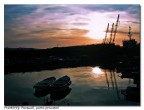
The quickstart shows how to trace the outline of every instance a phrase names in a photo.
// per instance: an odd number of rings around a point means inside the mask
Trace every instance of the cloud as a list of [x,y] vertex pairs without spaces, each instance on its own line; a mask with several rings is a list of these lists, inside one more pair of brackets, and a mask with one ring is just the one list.
[[125,21],[128,23],[136,24],[140,25],[140,21]]
[[110,4],[104,5],[106,4],[102,4],[96,5],[98,4],[94,4],[90,5],[80,5],[84,8],[92,11],[104,12],[108,12],[121,11],[128,11],[128,13],[134,13],[139,12],[140,5],[135,5],[121,4]]
[[[135,5],[127,4],[118,4],[120,5],[116,4],[110,5],[112,4],[106,5],[98,5],[92,4],[94,5],[82,5],[82,7],[86,9],[94,12],[107,13],[112,13],[116,14],[117,12],[117,14],[122,13],[124,13],[132,18],[137,19],[135,20],[140,20],[140,7],[141,9],[140,5],[136,4]],[[110,15],[109,15],[110,18],[114,17]]]
[[[85,38],[85,35],[90,31],[87,27],[88,27],[90,23],[93,27],[92,23],[93,24],[92,20],[94,21],[100,21],[105,20],[103,24],[107,25],[107,22],[115,22],[116,20],[117,14],[120,14],[120,32],[130,24],[132,25],[134,30],[137,30],[134,32],[139,32],[140,29],[138,27],[140,24],[140,6],[138,5],[111,5],[81,4],[77,4],[66,5],[68,4],[61,5],[53,4],[49,4],[47,5],[5,5],[4,8],[4,22],[5,42],[5,46],[9,46],[7,45],[14,46],[22,46],[27,44],[32,46],[32,44],[37,45],[35,44],[40,45],[39,44],[44,46],[45,45],[41,43],[46,43],[45,46],[50,43],[51,45],[53,44],[49,42],[57,42],[63,39],[64,40],[69,40],[70,45],[70,38],[73,42],[75,41],[71,39],[74,39]],[[99,18],[98,14],[99,15],[102,15],[103,18]],[[99,23],[95,25],[100,25],[100,22],[98,22]],[[80,42],[84,42],[79,40],[78,40]],[[93,16],[95,19],[92,19]],[[94,27],[95,28],[98,26]],[[62,44],[65,45],[67,44]]]

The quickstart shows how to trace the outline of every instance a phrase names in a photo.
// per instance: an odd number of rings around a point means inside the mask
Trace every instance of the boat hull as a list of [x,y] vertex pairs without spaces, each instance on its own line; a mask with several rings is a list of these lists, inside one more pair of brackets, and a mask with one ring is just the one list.
[[52,93],[57,92],[63,91],[69,87],[70,84],[71,86],[71,81],[69,77],[68,76],[64,76],[60,78],[55,81],[51,87],[51,91]]
[[54,82],[56,79],[55,77],[51,77],[47,78],[37,83],[32,87],[35,88],[34,96],[38,97],[42,97],[50,93],[51,91],[51,87]]

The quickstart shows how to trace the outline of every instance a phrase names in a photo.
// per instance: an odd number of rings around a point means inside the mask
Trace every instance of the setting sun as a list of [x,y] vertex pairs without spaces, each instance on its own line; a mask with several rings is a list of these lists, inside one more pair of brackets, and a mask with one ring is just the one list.
[[90,18],[89,25],[86,27],[89,31],[86,36],[92,39],[99,39],[97,40],[102,39],[105,37],[105,31],[107,23],[106,19],[103,15],[99,14],[93,14],[95,13],[91,14],[88,16]]
[[98,28],[96,31],[96,27],[95,29],[93,25],[90,25],[89,27],[89,31],[86,36],[90,37],[88,38],[97,39],[103,39],[104,38],[104,34],[105,34],[102,29]]

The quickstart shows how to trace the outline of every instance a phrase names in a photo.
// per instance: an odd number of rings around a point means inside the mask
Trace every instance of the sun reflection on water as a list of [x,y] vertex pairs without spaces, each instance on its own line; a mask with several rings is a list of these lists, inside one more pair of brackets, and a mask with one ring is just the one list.
[[103,72],[99,67],[95,67],[93,68],[92,69],[92,73],[97,74],[95,75],[99,76],[103,74]]

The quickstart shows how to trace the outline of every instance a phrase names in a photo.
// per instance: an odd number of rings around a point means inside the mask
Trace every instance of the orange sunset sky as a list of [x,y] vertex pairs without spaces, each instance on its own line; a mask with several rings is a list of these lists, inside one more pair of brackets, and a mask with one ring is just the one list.
[[[104,39],[107,26],[108,22],[110,24],[109,31],[111,28],[112,23],[116,23],[117,17],[119,13],[120,17],[119,21],[120,20],[115,41],[115,44],[122,45],[122,40],[128,39],[127,33],[130,25],[132,30],[132,38],[140,42],[140,5],[114,5],[80,4],[65,4],[61,5],[53,4],[47,5],[5,5],[4,8],[4,46],[12,48],[22,47],[27,48],[50,48],[60,46],[60,47],[67,46],[82,45],[102,43],[103,38]],[[107,36],[109,37],[110,32]]]

